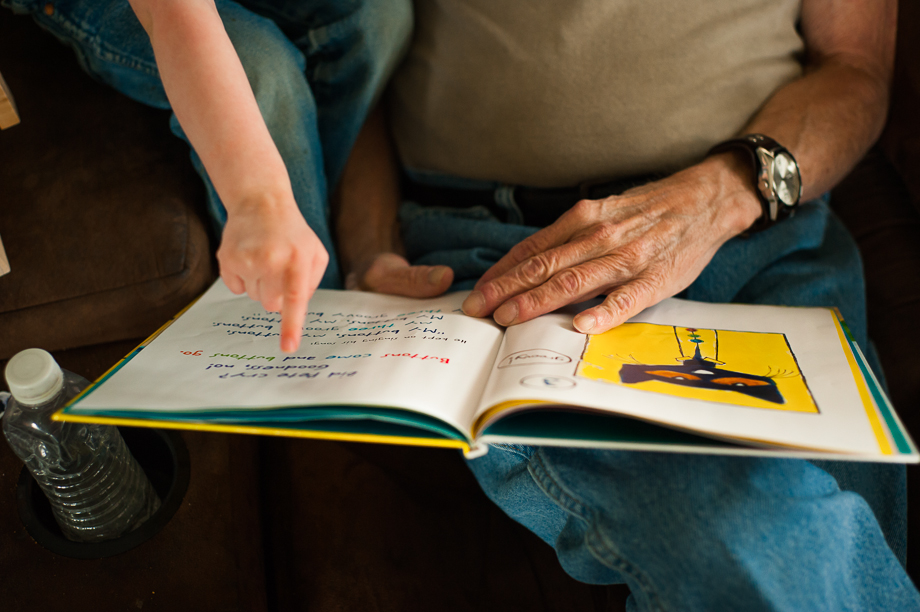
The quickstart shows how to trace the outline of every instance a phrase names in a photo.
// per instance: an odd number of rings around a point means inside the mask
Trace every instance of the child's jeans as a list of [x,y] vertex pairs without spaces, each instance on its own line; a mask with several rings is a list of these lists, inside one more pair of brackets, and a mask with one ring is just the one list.
[[[361,126],[410,40],[412,13],[410,0],[217,0],[216,4],[226,30],[247,73],[265,122],[289,172],[295,199],[306,220],[330,254],[335,254],[329,229],[327,196],[336,184]],[[82,67],[92,76],[139,102],[162,109],[171,108],[159,77],[149,38],[126,0],[2,0],[2,4],[20,13],[31,13],[38,23],[74,49]],[[227,214],[197,155],[192,150],[192,162],[206,183],[209,212],[219,234]],[[331,288],[342,286],[337,263],[332,255],[321,286]],[[170,122],[174,134],[186,138],[174,114]]]

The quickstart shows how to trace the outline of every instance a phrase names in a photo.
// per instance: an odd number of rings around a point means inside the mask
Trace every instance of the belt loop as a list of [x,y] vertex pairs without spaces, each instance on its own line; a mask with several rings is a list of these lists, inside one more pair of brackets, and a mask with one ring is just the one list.
[[494,194],[495,203],[506,213],[505,223],[523,225],[524,218],[523,214],[514,197],[515,186],[507,185],[501,185],[495,189]]

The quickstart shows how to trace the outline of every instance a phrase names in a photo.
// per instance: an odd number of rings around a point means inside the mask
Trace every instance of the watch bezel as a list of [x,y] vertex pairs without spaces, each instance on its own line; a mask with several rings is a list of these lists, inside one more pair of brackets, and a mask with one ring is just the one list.
[[771,222],[777,221],[779,212],[778,199],[773,181],[773,163],[775,158],[773,152],[762,147],[758,146],[755,150],[759,164],[757,186],[762,198],[766,200],[768,208],[764,211]]

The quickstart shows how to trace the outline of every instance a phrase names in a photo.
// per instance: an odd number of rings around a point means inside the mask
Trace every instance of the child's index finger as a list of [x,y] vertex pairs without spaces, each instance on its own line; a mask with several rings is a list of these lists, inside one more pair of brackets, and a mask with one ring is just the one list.
[[281,313],[282,318],[281,325],[281,351],[291,353],[298,349],[302,334],[302,328],[306,314],[308,297],[303,291],[285,291]]

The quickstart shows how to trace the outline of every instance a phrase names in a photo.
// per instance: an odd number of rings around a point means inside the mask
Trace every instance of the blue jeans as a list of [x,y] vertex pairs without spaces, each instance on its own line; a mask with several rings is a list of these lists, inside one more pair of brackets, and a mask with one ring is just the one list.
[[[906,543],[905,467],[885,464],[707,456],[644,452],[625,452],[494,444],[485,456],[467,462],[485,492],[504,511],[555,548],[562,567],[577,580],[598,584],[628,583],[631,591],[630,610],[920,610],[920,596],[903,569]],[[823,199],[803,204],[796,216],[763,233],[728,241],[682,297],[699,301],[840,307],[859,344],[868,349],[862,269],[857,246]],[[462,210],[421,206],[407,201],[399,212],[407,251],[414,263],[450,265],[455,271],[458,288],[466,288],[515,244],[537,229],[500,223],[484,208]],[[417,180],[456,187],[496,187],[463,179],[410,172]],[[499,192],[495,202],[515,215],[513,199]],[[873,368],[880,371],[872,353]]]
[[[265,122],[288,170],[296,201],[306,220],[330,254],[334,254],[328,219],[328,194],[338,181],[359,129],[407,45],[411,31],[412,15],[410,0],[242,0],[238,2],[216,0],[219,14],[248,76]],[[56,0],[46,13],[44,0],[1,0],[18,13],[31,13],[39,24],[74,49],[82,66],[89,74],[139,102],[161,109],[170,108],[156,65],[149,39],[126,0]],[[191,160],[206,184],[209,212],[218,234],[226,220],[225,210],[194,149]],[[333,288],[341,286],[340,272],[333,256],[320,286]],[[169,123],[174,134],[188,141],[174,115]]]

